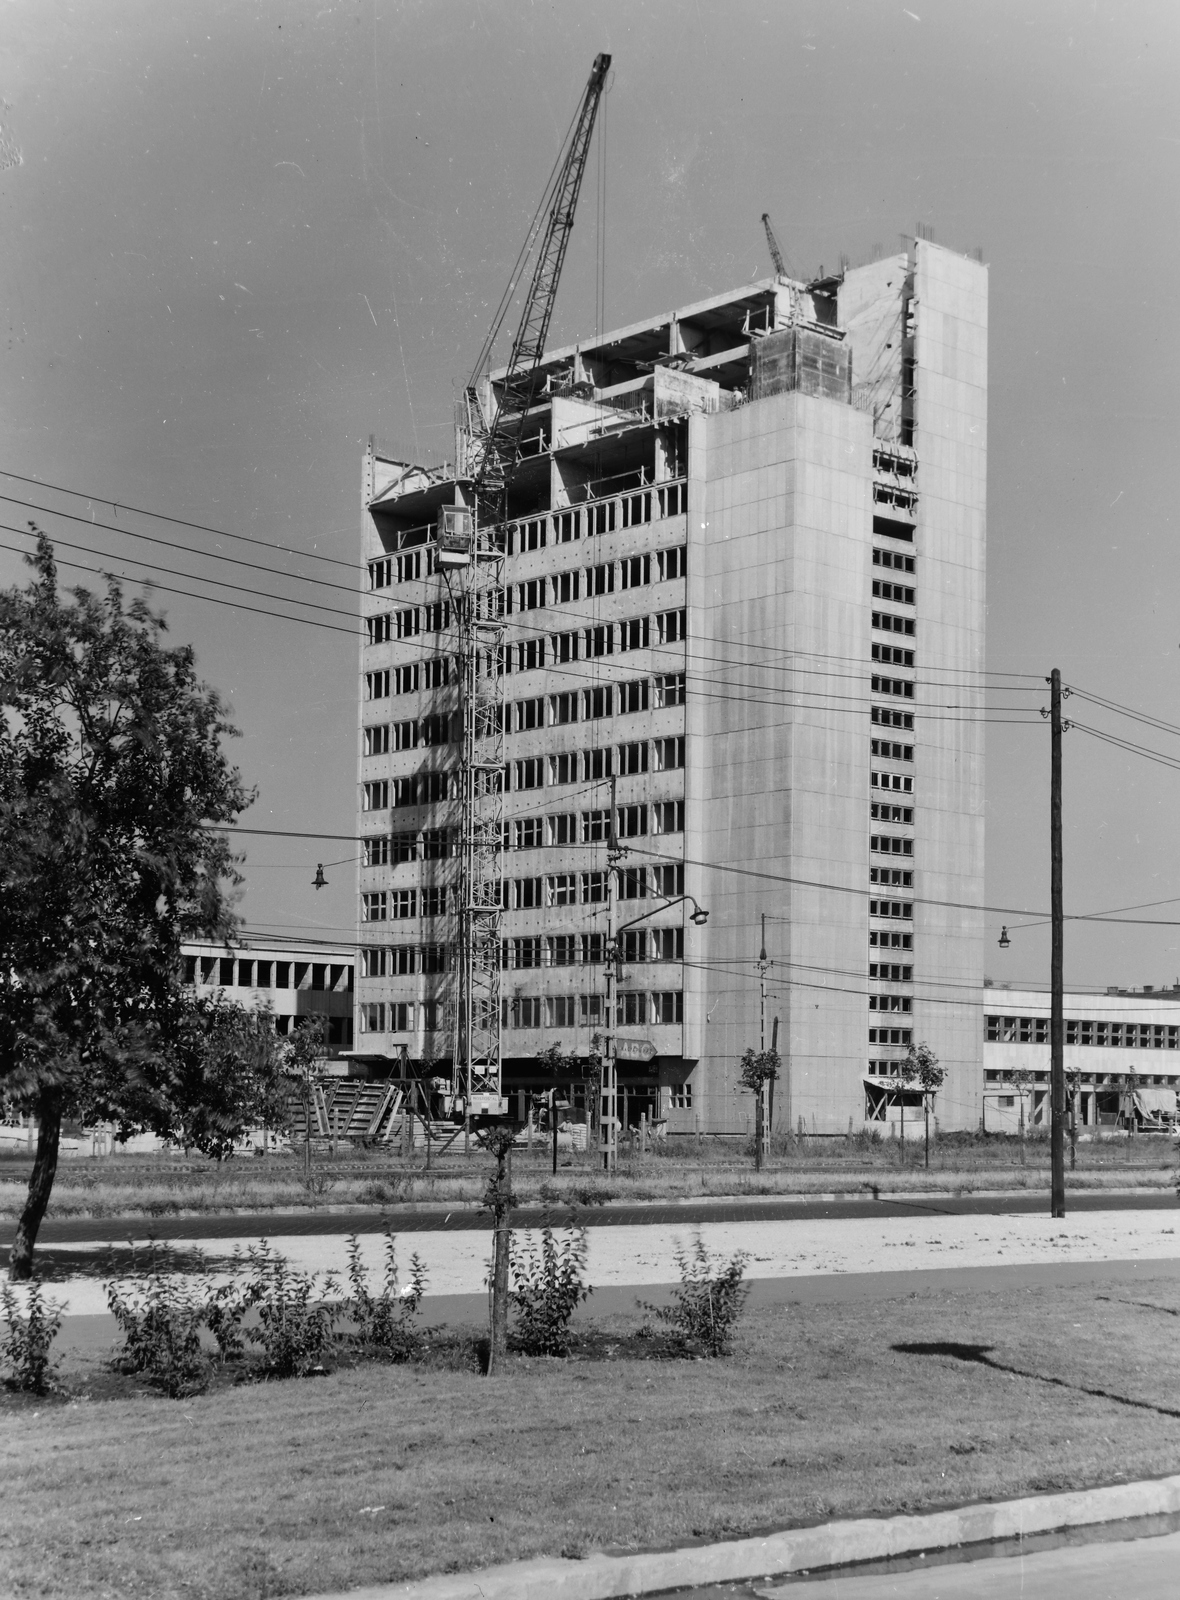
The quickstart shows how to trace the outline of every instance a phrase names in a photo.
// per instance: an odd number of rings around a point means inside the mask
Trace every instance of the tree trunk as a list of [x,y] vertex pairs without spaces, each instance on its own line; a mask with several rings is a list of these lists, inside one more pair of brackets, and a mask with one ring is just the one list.
[[494,1244],[492,1282],[492,1298],[488,1376],[501,1372],[507,1356],[507,1342],[511,1232],[509,1226],[509,1201],[511,1197],[511,1151],[506,1151],[498,1162],[497,1185],[497,1203],[494,1210]]
[[764,1090],[760,1081],[756,1089],[755,1116],[755,1170],[761,1172],[763,1165],[763,1124]]
[[1023,1168],[1026,1164],[1024,1097],[1022,1093],[1020,1101],[1019,1124],[1019,1147],[1020,1163]]
[[9,1275],[13,1282],[29,1281],[33,1274],[33,1252],[39,1228],[47,1208],[58,1163],[62,1114],[61,1091],[47,1088],[41,1092],[38,1101],[38,1136],[37,1149],[26,1202],[18,1223],[10,1254]]
[[904,1168],[905,1162],[905,1120],[904,1113],[905,1109],[904,1092],[903,1088],[900,1098],[900,1163]]
[[928,1097],[924,1095],[925,1139],[925,1166],[928,1170],[930,1163],[930,1135],[929,1122],[930,1110]]

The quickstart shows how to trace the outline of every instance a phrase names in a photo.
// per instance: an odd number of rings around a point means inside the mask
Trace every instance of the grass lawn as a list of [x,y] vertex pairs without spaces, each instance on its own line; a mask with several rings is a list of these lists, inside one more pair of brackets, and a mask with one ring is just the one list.
[[[731,1141],[668,1143],[644,1157],[624,1151],[617,1174],[604,1181],[595,1154],[580,1154],[553,1176],[543,1147],[513,1152],[514,1187],[524,1206],[576,1199],[579,1203],[723,1196],[828,1193],[866,1196],[873,1191],[976,1190],[1048,1191],[1049,1153],[1046,1139],[1029,1140],[1022,1165],[1015,1138],[948,1136],[933,1145],[930,1169],[923,1166],[920,1141],[907,1141],[904,1164],[898,1142],[808,1138],[779,1140],[769,1169],[755,1174],[752,1159]],[[152,1216],[297,1209],[323,1206],[476,1205],[481,1197],[490,1161],[481,1153],[437,1157],[428,1173],[421,1153],[407,1164],[395,1151],[377,1149],[317,1154],[310,1183],[304,1180],[300,1161],[287,1155],[216,1162],[177,1153],[61,1162],[54,1186],[48,1217]],[[1176,1153],[1169,1138],[1099,1140],[1079,1146],[1077,1171],[1067,1173],[1067,1185],[1076,1191],[1126,1187],[1173,1188],[1177,1179]],[[0,1218],[16,1218],[27,1198],[28,1159],[0,1157]]]
[[5,1514],[0,1531],[0,1591],[18,1596],[238,1600],[329,1590],[538,1554],[640,1547],[735,1535],[837,1516],[924,1508],[1180,1471],[1180,1295],[1173,1280],[1118,1285],[1105,1278],[1099,1286],[917,1296],[837,1306],[764,1308],[741,1323],[733,1357],[722,1361],[643,1360],[634,1317],[604,1323],[590,1347],[571,1360],[517,1360],[495,1381],[461,1369],[367,1366],[316,1379],[235,1387],[178,1403],[142,1393],[102,1401],[97,1375],[74,1374],[75,1398],[48,1402],[10,1395],[0,1401]]

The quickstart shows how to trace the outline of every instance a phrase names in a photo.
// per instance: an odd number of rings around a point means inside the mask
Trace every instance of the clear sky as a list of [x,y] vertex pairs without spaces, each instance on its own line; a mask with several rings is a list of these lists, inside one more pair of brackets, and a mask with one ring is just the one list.
[[[356,775],[356,585],[362,448],[370,432],[408,456],[440,461],[451,453],[452,398],[468,373],[597,50],[615,55],[606,119],[606,322],[615,326],[770,273],[758,217],[769,209],[791,266],[803,274],[866,258],[923,222],[950,248],[982,248],[992,271],[988,667],[999,673],[1063,671],[1068,682],[1165,722],[1180,724],[1180,551],[1175,540],[1180,132],[1180,9],[1172,0],[753,3],[674,0],[434,0],[430,3],[213,0],[2,0],[0,79],[0,235],[6,337],[0,379],[0,469],[88,493],[92,505],[3,478],[0,493],[167,540],[155,545],[0,500],[0,523],[19,530],[31,516],[136,579],[146,562],[317,603],[315,611],[158,573],[157,581],[304,617],[301,624],[159,592],[175,638],[194,642],[203,674],[230,699],[243,736],[235,752],[259,795],[248,824],[352,834]],[[1180,896],[1179,772],[1075,731],[1066,736],[1066,908],[1077,914]],[[1010,727],[999,708],[988,734],[988,903],[1012,908],[1048,905],[1048,740],[1044,728]],[[330,841],[251,839],[244,910],[251,928],[348,938],[354,929],[352,847]],[[1177,927],[1069,926],[1066,980],[1085,984],[1169,982],[1180,973],[1180,900],[1134,915],[1175,920]],[[596,150],[552,330],[559,343],[594,327]],[[1044,928],[1016,933],[1006,954],[993,943],[1006,916],[989,918],[988,970],[998,979],[1048,979]],[[1074,698],[1066,710],[1080,721],[1180,760],[1180,736]],[[313,561],[134,516],[131,505],[335,559]],[[0,584],[20,578],[20,558],[0,549]],[[230,554],[268,569],[232,568],[197,552]],[[317,895],[309,883],[322,858],[332,886]]]

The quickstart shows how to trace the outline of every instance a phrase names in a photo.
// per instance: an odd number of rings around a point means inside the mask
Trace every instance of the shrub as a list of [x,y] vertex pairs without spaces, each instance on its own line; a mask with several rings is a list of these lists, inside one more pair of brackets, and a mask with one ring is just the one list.
[[558,1246],[551,1227],[547,1225],[542,1229],[540,1249],[530,1244],[514,1255],[511,1264],[512,1284],[510,1299],[517,1315],[515,1339],[518,1348],[530,1355],[564,1355],[568,1348],[568,1325],[575,1309],[593,1291],[583,1282],[588,1255],[588,1236],[584,1226],[568,1234]]
[[412,1180],[402,1173],[392,1173],[381,1179],[373,1180],[361,1187],[357,1194],[357,1202],[363,1204],[383,1205],[397,1202],[409,1198],[409,1193],[412,1187]]
[[852,1145],[859,1151],[873,1151],[882,1144],[882,1134],[879,1127],[864,1127],[855,1131],[852,1137]]
[[420,1338],[411,1323],[418,1311],[426,1285],[425,1268],[416,1252],[410,1256],[410,1280],[405,1288],[401,1288],[396,1258],[395,1237],[387,1227],[385,1231],[385,1256],[383,1282],[379,1295],[373,1296],[368,1289],[368,1275],[361,1259],[359,1241],[355,1234],[349,1236],[347,1276],[351,1292],[341,1309],[353,1320],[357,1343],[369,1352],[396,1362],[407,1361],[419,1352]]
[[242,1276],[245,1263],[239,1249],[235,1247],[227,1280],[218,1286],[207,1289],[204,1300],[203,1311],[205,1324],[215,1340],[222,1363],[245,1356],[247,1336],[242,1325],[246,1314],[256,1302],[257,1282],[243,1283]]
[[570,1195],[578,1205],[587,1206],[602,1206],[614,1197],[614,1191],[607,1187],[592,1183],[571,1186]]
[[277,1377],[304,1376],[323,1369],[324,1360],[332,1353],[340,1308],[330,1302],[338,1287],[333,1272],[322,1275],[298,1272],[264,1240],[248,1249],[247,1261],[252,1273],[244,1291],[249,1305],[258,1309],[258,1330],[250,1330],[247,1337],[262,1348],[266,1372]]
[[40,1395],[51,1390],[56,1374],[56,1364],[50,1361],[50,1349],[62,1322],[64,1307],[61,1303],[46,1300],[40,1282],[34,1278],[19,1296],[8,1282],[0,1286],[0,1305],[3,1309],[6,1331],[0,1346],[13,1375],[7,1381],[11,1387]]
[[212,1378],[212,1362],[201,1346],[200,1332],[205,1320],[205,1305],[194,1288],[175,1274],[152,1272],[141,1289],[130,1289],[115,1282],[105,1284],[107,1302],[123,1336],[123,1349],[117,1353],[116,1363],[123,1372],[143,1374],[150,1383],[174,1399],[203,1392]]
[[698,1231],[691,1254],[678,1242],[675,1253],[680,1280],[680,1286],[673,1290],[672,1305],[658,1307],[639,1301],[642,1308],[670,1329],[672,1338],[688,1353],[701,1353],[715,1358],[728,1354],[734,1325],[742,1313],[750,1285],[743,1282],[747,1253],[738,1251],[725,1267],[711,1260]]

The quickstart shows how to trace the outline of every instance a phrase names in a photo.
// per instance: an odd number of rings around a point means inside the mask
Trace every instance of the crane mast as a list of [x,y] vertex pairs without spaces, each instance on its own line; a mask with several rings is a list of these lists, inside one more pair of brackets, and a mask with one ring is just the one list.
[[442,508],[438,533],[438,560],[441,570],[452,569],[462,735],[461,743],[457,990],[454,1017],[453,1088],[466,1102],[468,1116],[501,1111],[501,918],[504,896],[504,794],[506,790],[503,567],[507,551],[508,492],[521,457],[523,428],[536,396],[542,360],[610,58],[599,53],[537,217],[545,219],[531,277],[503,379],[494,392],[480,367],[489,356],[516,284],[510,284],[465,395],[465,416],[457,453],[460,471],[470,475],[466,505]]

